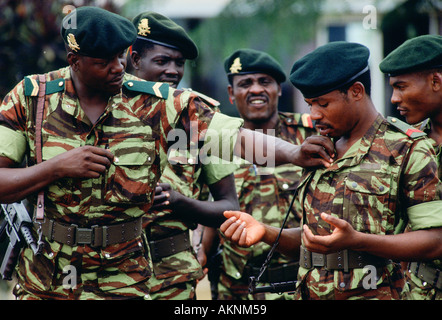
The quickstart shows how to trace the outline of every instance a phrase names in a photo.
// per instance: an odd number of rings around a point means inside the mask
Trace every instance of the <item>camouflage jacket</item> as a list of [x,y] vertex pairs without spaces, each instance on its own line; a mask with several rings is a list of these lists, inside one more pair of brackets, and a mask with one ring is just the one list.
[[[272,168],[261,167],[243,162],[235,173],[235,183],[241,211],[253,215],[257,220],[276,227],[281,227],[292,199],[293,193],[302,175],[302,168],[291,165],[283,165]],[[248,248],[242,248],[222,238],[223,248],[222,256],[223,262],[223,272],[235,279],[242,278],[244,267],[248,264],[260,268],[271,247],[263,242]],[[275,129],[275,136],[292,143],[299,145],[308,137],[317,133],[308,114],[280,113],[278,123]],[[298,226],[301,218],[297,213],[296,208],[292,208],[292,213],[287,223],[288,228]],[[290,261],[285,257],[275,252],[271,265],[279,265]]]
[[[209,200],[209,191],[208,186],[219,181],[225,177],[233,173],[237,167],[235,163],[217,164],[204,164],[189,153],[185,157],[181,157],[172,150],[169,150],[169,162],[160,178],[160,182],[169,183],[173,189],[189,198],[201,200]],[[153,285],[151,293],[175,284],[199,279],[204,275],[200,264],[196,257],[195,253],[190,249],[163,258],[159,261],[153,261],[153,265],[154,277],[159,281],[150,281],[156,285]],[[183,232],[189,232],[189,229],[195,229],[197,224],[195,222],[181,218],[177,218],[172,210],[150,210],[147,214],[144,220],[144,226],[149,239],[162,239]],[[219,112],[219,102],[197,92],[192,92],[197,95],[213,110]]]
[[[320,218],[320,213],[324,212],[348,221],[355,230],[366,233],[386,235],[402,232],[408,222],[414,230],[442,226],[442,217],[439,212],[441,205],[441,185],[437,175],[437,169],[433,149],[424,134],[406,128],[412,128],[394,119],[388,123],[380,114],[373,125],[359,141],[353,144],[343,157],[335,161],[331,167],[310,172],[300,185],[299,196],[303,209],[304,221],[314,233],[323,235],[331,233],[330,226]],[[328,271],[324,268],[305,269],[301,266],[298,276],[298,282],[306,284],[310,298],[319,298],[336,299],[338,294],[346,295],[363,288],[364,269],[354,269],[348,273],[336,270]],[[385,271],[378,275],[377,287],[388,286],[394,276]],[[379,298],[383,293],[378,290],[364,291],[364,293]],[[393,288],[399,292],[385,295],[397,298],[402,288]],[[398,127],[405,128],[403,133]],[[392,273],[394,269],[390,268],[388,272]],[[402,278],[398,273],[396,279]]]
[[[91,123],[80,106],[73,84],[69,67],[46,74],[46,101],[42,129],[43,161],[74,148],[86,145],[92,145],[104,148],[108,147],[118,160],[113,163],[104,176],[97,179],[63,179],[50,184],[45,191],[45,217],[64,223],[85,227],[106,225],[143,216],[151,206],[154,188],[167,162],[168,134],[171,130],[182,128],[187,134],[191,124],[198,127],[190,143],[201,144],[206,129],[220,130],[211,126],[213,117],[223,117],[224,126],[231,120],[232,127],[239,127],[241,120],[215,114],[196,95],[180,90],[173,90],[166,84],[145,82],[126,73],[122,91],[110,98],[106,110],[95,124]],[[43,258],[35,259],[28,249],[23,250],[19,263],[19,277],[21,285],[35,293],[55,291],[61,285],[63,263],[70,264],[69,258],[85,252],[91,257],[78,266],[82,269],[77,292],[82,290],[85,283],[92,283],[103,292],[146,282],[151,272],[151,262],[139,238],[127,243],[113,245],[100,250],[86,245],[70,247],[53,242],[48,243]],[[0,156],[5,156],[19,163],[28,155],[28,165],[35,164],[35,113],[38,89],[37,75],[27,77],[16,86],[5,98],[0,108]],[[134,294],[145,293],[144,288]],[[60,254],[66,259],[55,259]],[[97,272],[97,262],[101,271]],[[32,264],[32,272],[28,272]]]

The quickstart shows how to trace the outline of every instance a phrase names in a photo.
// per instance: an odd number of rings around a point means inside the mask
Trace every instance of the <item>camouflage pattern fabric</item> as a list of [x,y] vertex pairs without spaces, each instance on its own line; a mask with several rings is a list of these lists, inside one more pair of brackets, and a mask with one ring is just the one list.
[[[45,193],[45,216],[58,222],[86,227],[94,225],[106,225],[135,219],[144,215],[151,207],[155,186],[167,162],[168,134],[173,128],[184,128],[188,134],[191,123],[197,127],[190,143],[199,143],[204,140],[204,131],[211,128],[210,124],[214,114],[196,95],[180,90],[174,90],[163,84],[145,82],[126,73],[122,91],[110,98],[106,110],[93,126],[81,109],[68,67],[47,74],[47,88],[61,87],[46,96],[46,104],[43,123],[43,160],[49,159],[63,152],[85,145],[108,147],[118,160],[114,162],[104,176],[97,179],[62,179],[48,186]],[[36,297],[40,298],[81,299],[145,298],[149,292],[147,281],[151,274],[152,266],[146,242],[141,238],[99,249],[86,245],[72,247],[54,242],[47,242],[44,255],[36,258],[28,248],[23,250],[19,258],[18,277],[20,290],[16,291],[20,298]],[[35,115],[36,99],[32,93],[25,95],[26,85],[37,81],[36,74],[19,83],[5,98],[0,108],[0,156],[5,156],[20,164],[27,154],[30,166],[35,163]],[[63,269],[67,265],[75,266],[78,275],[75,287],[66,289],[60,285]],[[224,116],[224,122],[239,127],[242,120]],[[232,146],[237,137],[232,137]]]
[[[156,300],[180,300],[195,299],[196,280],[200,279],[205,275],[193,249],[189,249],[163,258],[159,261],[153,261],[153,274],[149,281],[151,288],[151,299]],[[186,157],[179,157],[169,149],[169,160],[173,161],[174,165],[169,162],[159,181],[169,183],[173,189],[189,198],[201,200],[209,200],[208,184],[212,184],[233,173],[238,166],[234,164],[203,164],[188,153]],[[189,232],[197,227],[197,223],[176,218],[172,210],[150,210],[144,220],[145,229],[150,239],[162,239],[183,232]],[[219,112],[219,102],[197,92],[193,91],[214,111]]]
[[[351,147],[342,158],[334,162],[331,167],[310,172],[307,178],[301,182],[299,198],[302,202],[307,224],[314,234],[326,235],[330,233],[330,226],[319,218],[320,213],[324,212],[348,221],[355,230],[366,233],[385,235],[403,232],[406,224],[398,221],[407,221],[415,229],[442,226],[442,217],[436,212],[441,205],[441,185],[437,175],[437,169],[433,150],[428,140],[423,137],[412,139],[392,125],[379,115],[375,122],[363,137]],[[403,272],[398,264],[390,263],[385,268],[376,268],[376,289],[366,290],[363,285],[366,274],[362,268],[350,269],[349,273],[338,270],[328,270],[323,267],[315,267],[311,269],[299,268],[296,299],[399,299],[405,284]]]
[[[406,278],[409,285],[409,292],[405,292],[404,299],[411,300],[442,300],[442,291],[438,289],[431,283],[424,281],[416,275],[412,273],[407,269],[405,273]],[[428,137],[432,145],[435,150],[437,162],[438,162],[438,175],[439,179],[442,179],[442,145],[437,145],[436,141]],[[431,124],[429,121],[425,121],[422,125],[418,124],[420,129],[428,134],[431,130]],[[442,261],[439,259],[426,263],[430,266],[442,270]]]
[[[302,174],[302,168],[291,165],[284,165],[273,168],[268,168],[256,166],[249,163],[243,163],[235,173],[235,183],[241,211],[253,215],[257,220],[276,227],[281,227],[292,199],[293,192]],[[218,288],[219,294],[218,298],[223,300],[274,299],[284,299],[283,295],[266,293],[253,296],[248,294],[248,276],[244,274],[246,265],[260,268],[270,250],[270,246],[264,243],[257,244],[250,248],[243,248],[221,238],[223,247],[222,256],[222,268]],[[279,121],[275,129],[275,136],[295,144],[301,144],[308,136],[317,134],[313,127],[310,116],[306,114],[296,114],[279,112]],[[293,261],[282,255],[275,253],[268,268],[272,268]],[[299,226],[301,218],[296,212],[300,212],[296,208],[292,208],[292,214],[287,223],[287,228]],[[296,281],[296,272],[291,279]]]

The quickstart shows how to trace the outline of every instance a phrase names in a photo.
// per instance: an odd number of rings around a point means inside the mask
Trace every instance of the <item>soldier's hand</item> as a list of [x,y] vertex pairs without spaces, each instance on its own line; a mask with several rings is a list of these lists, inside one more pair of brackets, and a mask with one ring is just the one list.
[[333,160],[335,156],[335,152],[334,145],[332,141],[329,137],[323,136],[310,136],[303,142],[298,150],[294,163],[305,168],[310,167],[323,167],[321,166],[329,167]]
[[180,197],[180,193],[172,189],[170,184],[166,183],[158,183],[155,190],[154,201],[151,209],[158,210],[173,209],[174,206]]
[[314,235],[308,226],[304,224],[302,236],[304,245],[309,251],[325,254],[331,253],[346,249],[356,249],[358,241],[357,233],[348,222],[344,220],[325,213],[321,213],[321,218],[332,226],[332,233],[328,235]]
[[249,247],[259,242],[263,237],[265,233],[265,229],[264,226],[250,215],[246,213],[237,211],[225,211],[224,215],[227,219],[220,227],[221,232],[223,232],[224,236],[228,239],[242,247]]
[[114,159],[114,155],[109,150],[92,146],[85,146],[76,148],[58,155],[50,160],[53,164],[55,172],[62,178],[66,177],[75,178],[96,178],[105,173],[110,166]]

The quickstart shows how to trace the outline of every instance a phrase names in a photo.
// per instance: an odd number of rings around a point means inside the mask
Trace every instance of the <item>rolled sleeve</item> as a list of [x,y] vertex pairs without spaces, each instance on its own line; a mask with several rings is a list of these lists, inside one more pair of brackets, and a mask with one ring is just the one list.
[[12,160],[17,163],[20,163],[23,159],[24,155],[26,151],[26,137],[20,132],[18,132],[3,126],[0,126],[0,157],[6,157]]
[[211,122],[210,123],[205,137],[203,149],[207,155],[214,156],[224,160],[231,161],[233,160],[233,153],[240,127],[243,125],[243,120],[236,117],[232,117],[219,113],[215,113]]
[[422,203],[408,208],[407,214],[408,212],[409,222],[412,230],[416,230],[432,228],[442,227],[442,200],[436,200]]

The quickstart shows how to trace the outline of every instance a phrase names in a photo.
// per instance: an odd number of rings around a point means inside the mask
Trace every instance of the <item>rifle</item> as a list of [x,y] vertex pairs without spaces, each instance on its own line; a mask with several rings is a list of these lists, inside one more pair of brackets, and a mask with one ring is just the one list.
[[0,268],[0,272],[3,280],[12,280],[12,274],[16,264],[20,250],[26,244],[31,247],[35,255],[40,254],[40,247],[37,243],[32,234],[32,220],[26,207],[27,201],[24,200],[19,203],[5,204],[1,204],[1,208],[5,218],[0,229],[0,238],[6,232],[9,238],[8,246]]
[[270,285],[266,286],[264,286],[256,287],[256,281],[255,277],[250,277],[249,280],[249,293],[251,294],[268,292],[270,293],[274,293],[281,294],[285,292],[292,292],[296,290],[296,287],[297,281],[290,281],[275,283],[270,283]]

